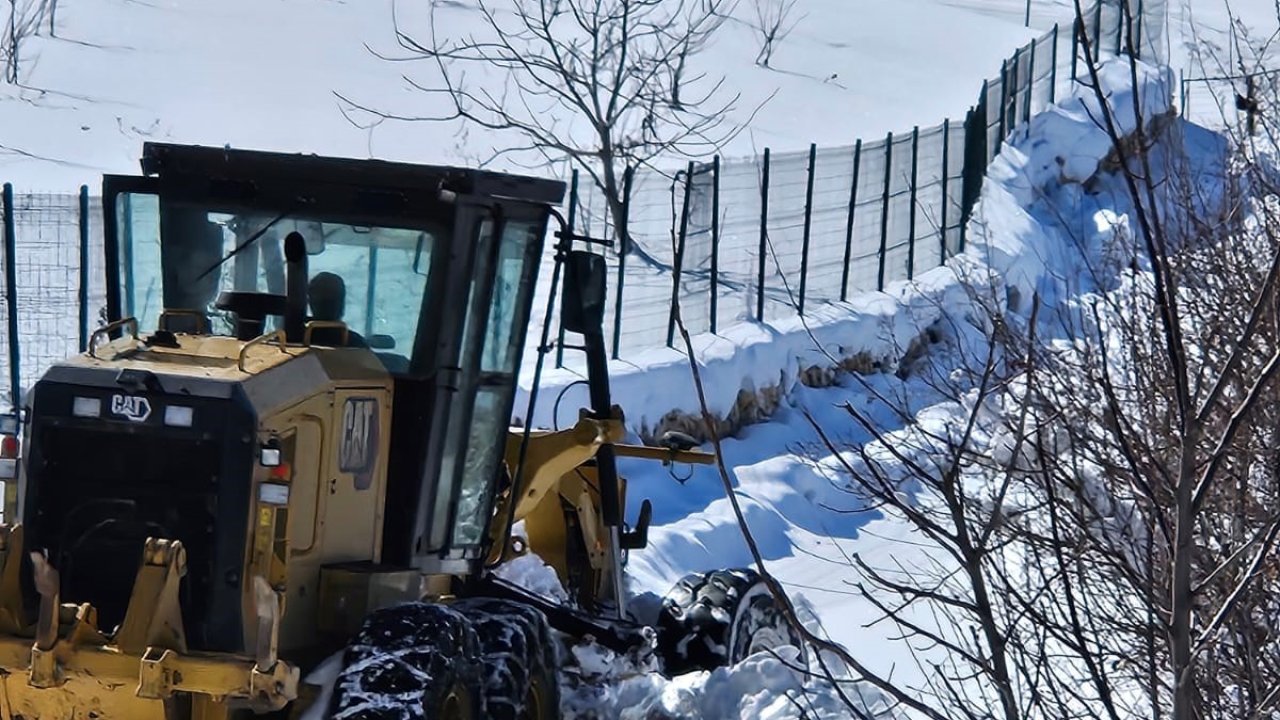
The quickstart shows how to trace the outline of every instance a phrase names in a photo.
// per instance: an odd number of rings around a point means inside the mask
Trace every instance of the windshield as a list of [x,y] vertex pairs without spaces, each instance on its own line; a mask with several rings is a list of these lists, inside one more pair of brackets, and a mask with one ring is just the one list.
[[[302,235],[308,248],[309,320],[342,321],[347,325],[357,346],[365,344],[408,356],[412,350],[436,236],[423,229],[354,225],[297,215],[266,212],[231,212],[175,202],[166,206],[163,249],[160,242],[159,202],[153,197],[122,194],[118,200],[122,267],[126,268],[122,291],[125,314],[137,317],[144,330],[158,328],[162,307],[172,314],[166,323],[171,329],[184,330],[184,322],[195,323],[198,313],[214,334],[232,334],[233,318],[215,305],[221,292],[234,291],[285,295],[284,238],[294,231]],[[281,328],[282,317],[268,316],[264,331]],[[327,342],[318,332],[316,342]]]

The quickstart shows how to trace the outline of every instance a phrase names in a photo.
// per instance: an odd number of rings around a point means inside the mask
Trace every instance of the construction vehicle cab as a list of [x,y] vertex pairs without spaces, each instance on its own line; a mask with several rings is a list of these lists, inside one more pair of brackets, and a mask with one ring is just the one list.
[[[108,322],[91,336],[89,352],[52,367],[29,393],[18,484],[6,493],[0,550],[0,718],[212,718],[304,708],[310,699],[301,674],[346,647],[331,707],[361,717],[401,717],[352,710],[394,694],[431,717],[479,717],[504,703],[533,719],[557,716],[556,664],[548,623],[568,633],[634,642],[622,604],[620,554],[626,542],[643,543],[643,532],[622,533],[622,485],[613,468],[614,451],[689,462],[710,460],[685,448],[623,447],[621,415],[609,402],[598,313],[603,296],[602,262],[581,252],[570,262],[567,322],[586,336],[593,405],[571,431],[543,433],[508,428],[548,222],[565,191],[559,182],[472,170],[147,143],[140,177],[107,177],[103,186]],[[732,602],[762,602],[749,573],[705,582],[726,598],[708,600],[696,590],[673,599],[667,620],[671,668],[722,663],[789,637],[780,613],[739,612]],[[577,608],[562,609],[486,577],[485,564],[505,558],[513,519],[527,521],[525,547],[545,553],[562,578],[590,576]],[[615,592],[620,619],[599,619],[595,599]],[[725,612],[687,612],[683,604],[724,605]],[[406,647],[421,667],[405,675]]]

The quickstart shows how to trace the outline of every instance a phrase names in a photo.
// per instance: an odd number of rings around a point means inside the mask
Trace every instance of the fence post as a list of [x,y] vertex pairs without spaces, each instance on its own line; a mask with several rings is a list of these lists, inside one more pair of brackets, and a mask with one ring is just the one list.
[[87,185],[82,185],[79,194],[79,287],[78,291],[79,349],[82,354],[87,348],[87,341],[89,324],[88,305],[89,273],[89,191]]
[[1025,92],[1025,100],[1022,123],[1029,123],[1032,113],[1033,91],[1035,84],[1035,59],[1037,44],[1037,40],[1033,39],[1030,48],[1027,75],[1027,86]]
[[672,299],[669,308],[669,318],[667,332],[667,347],[673,347],[676,322],[676,311],[678,303],[683,261],[686,245],[692,181],[694,170],[694,162],[689,160],[685,174],[684,197],[680,221],[677,245],[674,250]]
[[1056,101],[1057,68],[1059,53],[1059,25],[1055,23],[1052,32],[1053,38],[1051,52],[1051,71],[1049,91],[1049,104],[1053,105]]
[[855,222],[855,215],[858,196],[858,186],[860,170],[860,159],[862,147],[862,140],[858,139],[855,143],[852,182],[847,219],[845,245],[840,296],[841,302],[846,301],[849,281],[852,245]]
[[801,268],[799,294],[799,302],[798,313],[803,315],[805,306],[811,231],[812,212],[815,176],[816,154],[816,143],[811,143],[809,153],[804,222],[803,229]]
[[[620,242],[618,252],[618,271],[617,275],[613,343],[612,341],[612,359],[619,359],[623,304],[623,296],[625,276],[626,258],[625,248],[629,246],[629,242]],[[624,171],[623,194],[623,211],[625,232],[629,234],[630,218],[634,172],[633,167],[627,167]]]
[[950,121],[944,118],[941,169],[942,183],[941,194],[940,229],[940,265],[945,264],[947,257],[947,225],[949,194],[949,155]]
[[713,335],[717,332],[718,292],[719,252],[720,228],[719,224],[720,180],[721,161],[718,155],[713,160],[712,214],[711,233],[712,248],[711,253],[710,304],[710,330]]
[[1180,100],[1180,115],[1185,118],[1187,115],[1189,89],[1189,85],[1185,77],[1185,71],[1180,68],[1179,73],[1180,82],[1179,86],[1181,95]]
[[1079,39],[1081,31],[1083,27],[1083,21],[1082,17],[1077,17],[1072,24],[1072,47],[1071,70],[1071,79],[1073,83],[1077,80],[1079,49]]
[[371,337],[374,333],[374,315],[373,310],[375,306],[378,269],[378,246],[375,244],[370,247],[367,278],[366,303],[365,335]]
[[998,124],[998,130],[996,151],[997,155],[1003,143],[1006,131],[1007,111],[1006,112],[1007,92],[1008,60],[1003,60],[1000,75],[1000,81],[1001,85],[998,111],[999,115]]
[[918,161],[919,127],[915,126],[912,132],[912,149],[910,195],[910,209],[908,229],[908,246],[907,275],[908,279],[913,279],[914,273],[917,201],[918,195],[917,181],[918,177]]
[[[578,202],[579,186],[579,169],[572,170],[569,197],[569,205],[567,213],[566,226],[567,232],[571,235],[575,232],[576,216],[576,210]],[[556,353],[556,368],[563,368],[565,337],[565,329],[562,323],[557,323],[559,326]],[[552,288],[550,292],[555,293],[557,288]],[[572,240],[568,245],[572,247]]]
[[986,101],[987,94],[985,90],[978,107],[971,109],[967,116],[965,124],[965,144],[962,176],[961,221],[959,251],[964,249],[968,224],[974,207],[979,199],[989,157],[987,150],[988,131]]
[[1006,84],[1002,98],[1002,110],[1005,114],[1005,119],[1001,136],[1001,144],[1013,130],[1017,122],[1018,114],[1017,109],[1019,73],[1022,53],[1021,50],[1015,52],[1009,72],[1006,78]]
[[16,223],[14,213],[14,197],[12,185],[5,182],[2,191],[2,201],[4,238],[4,263],[5,291],[7,307],[7,328],[9,344],[9,364],[11,391],[11,402],[14,410],[19,411],[22,407],[20,396],[21,386],[18,311],[18,297],[16,283]]
[[885,282],[885,272],[887,249],[891,181],[892,177],[892,166],[893,132],[887,134],[885,149],[885,172],[882,203],[881,236],[878,256],[878,277],[877,290],[883,291]]
[[[978,141],[977,136],[981,134],[981,143],[980,148],[983,155],[982,161],[985,173],[985,165],[991,158],[987,154],[989,150],[988,145],[991,126],[990,117],[989,92],[989,81],[984,80],[981,87],[980,97],[977,104],[970,108],[966,116],[965,126],[966,138],[966,154],[971,146],[977,146]],[[965,170],[969,171],[968,162],[966,158]],[[980,121],[980,133],[976,132]]]
[[757,321],[763,323],[764,305],[765,268],[767,249],[767,231],[770,161],[770,148],[765,148],[763,158],[762,180],[761,187],[761,206],[758,273],[757,302]]

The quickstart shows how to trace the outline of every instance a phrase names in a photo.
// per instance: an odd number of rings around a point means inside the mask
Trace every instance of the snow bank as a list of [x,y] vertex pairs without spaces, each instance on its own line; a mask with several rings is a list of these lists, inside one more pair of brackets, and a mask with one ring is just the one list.
[[[892,369],[922,332],[948,312],[963,306],[967,299],[954,271],[944,266],[923,274],[915,283],[898,283],[882,292],[867,293],[848,302],[817,307],[804,318],[795,317],[772,323],[739,322],[717,335],[701,334],[692,338],[710,411],[726,418],[738,404],[741,391],[757,393],[777,386],[788,392],[809,367],[826,368],[858,358],[858,364],[875,369]],[[684,351],[658,348],[609,364],[614,397],[622,399],[629,429],[644,434],[670,412],[696,413],[699,409],[696,387]],[[586,387],[567,388],[586,377],[581,371],[567,368],[544,371],[533,421],[536,426],[571,425],[587,399]],[[532,376],[523,376],[515,407],[516,419],[524,420]],[[565,391],[557,417],[553,417],[555,399]]]
[[[1032,216],[1033,209],[1049,194],[1068,184],[1085,190],[1106,160],[1113,156],[1114,148],[1099,100],[1092,89],[1081,86],[1070,97],[1016,129],[988,170],[981,199],[973,211],[967,254],[979,261],[984,270],[1010,291],[1009,299],[1016,310],[1038,290],[1048,268],[1075,268],[1080,258],[1077,246],[1046,228]],[[1166,70],[1140,64],[1136,68],[1137,83],[1135,91],[1132,66],[1124,59],[1112,59],[1101,66],[1098,77],[1118,135],[1128,138],[1137,130],[1139,116],[1147,125],[1157,125],[1172,112],[1172,76]]]
[[[989,299],[975,297],[971,288],[995,285],[1008,293],[995,301],[1017,305],[1036,290],[1047,269],[1072,250],[1069,244],[1048,241],[1027,210],[1056,186],[1088,183],[1113,150],[1098,100],[1089,89],[1080,86],[1074,94],[1015,130],[990,168],[981,199],[974,212],[965,254],[915,279],[812,310],[808,315],[770,323],[743,322],[715,334],[700,334],[692,340],[710,411],[721,419],[731,416],[745,391],[754,395],[775,387],[788,396],[810,368],[832,368],[848,362],[865,371],[893,371],[925,331],[944,317],[962,318],[970,314],[971,303]],[[629,430],[646,437],[672,412],[694,415],[701,411],[687,357],[682,350],[660,348],[609,364],[613,394],[626,413]],[[1140,116],[1149,123],[1171,111],[1170,79],[1166,71],[1139,64],[1136,92],[1127,60],[1112,60],[1103,65],[1098,76],[1120,134],[1133,134]],[[575,369],[545,370],[533,419],[534,426],[570,426],[587,398],[585,386],[569,387],[585,377]],[[527,368],[515,405],[516,419],[525,421],[532,368]],[[555,400],[564,394],[556,417]]]

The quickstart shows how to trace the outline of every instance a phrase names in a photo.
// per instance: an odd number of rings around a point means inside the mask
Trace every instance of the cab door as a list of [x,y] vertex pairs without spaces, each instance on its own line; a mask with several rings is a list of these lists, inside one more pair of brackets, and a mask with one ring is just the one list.
[[333,441],[326,450],[328,471],[321,487],[323,549],[325,562],[364,560],[379,561],[384,510],[386,466],[390,439],[390,394],[386,387],[340,388],[333,395]]

